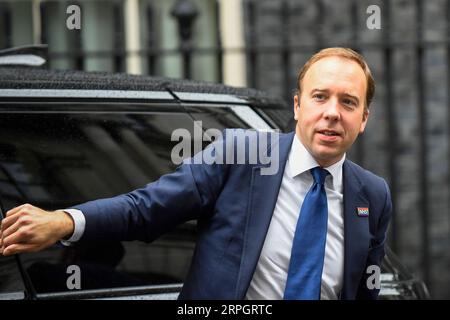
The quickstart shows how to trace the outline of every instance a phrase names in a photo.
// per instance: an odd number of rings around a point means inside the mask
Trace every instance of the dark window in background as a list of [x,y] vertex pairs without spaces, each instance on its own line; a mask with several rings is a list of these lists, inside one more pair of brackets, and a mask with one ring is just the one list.
[[12,40],[11,23],[11,13],[9,9],[9,7],[7,3],[0,2],[0,49],[11,47]]

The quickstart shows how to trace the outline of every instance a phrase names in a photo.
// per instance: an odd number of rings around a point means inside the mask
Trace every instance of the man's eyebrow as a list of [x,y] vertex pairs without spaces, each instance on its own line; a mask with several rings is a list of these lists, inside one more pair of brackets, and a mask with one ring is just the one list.
[[318,92],[322,92],[327,93],[330,91],[327,89],[315,88],[311,90],[311,93]]

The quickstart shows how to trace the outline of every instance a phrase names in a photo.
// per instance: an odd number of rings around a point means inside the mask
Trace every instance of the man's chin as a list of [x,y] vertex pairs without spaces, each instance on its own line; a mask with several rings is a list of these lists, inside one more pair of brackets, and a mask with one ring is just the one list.
[[321,148],[312,154],[312,155],[319,164],[324,167],[330,166],[335,163],[339,161],[342,157],[343,155],[344,154],[334,149],[332,150],[323,150],[323,148]]

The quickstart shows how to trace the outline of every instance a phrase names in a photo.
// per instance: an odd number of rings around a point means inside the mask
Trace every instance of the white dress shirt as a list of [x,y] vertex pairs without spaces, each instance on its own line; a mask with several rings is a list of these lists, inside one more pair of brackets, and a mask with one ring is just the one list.
[[[317,163],[295,135],[293,141],[284,172],[275,208],[255,272],[246,295],[246,299],[283,299],[293,240],[301,206],[306,194],[314,182],[309,170],[319,165]],[[330,174],[325,179],[325,188],[327,196],[328,214],[327,234],[324,263],[321,286],[321,299],[338,299],[343,283],[344,257],[343,190],[342,177],[342,167],[345,159],[345,155],[340,161],[329,167],[325,168]],[[79,240],[84,232],[85,224],[85,218],[81,211],[76,209],[65,209],[72,216],[75,226],[73,235],[66,241],[62,241],[63,245],[68,245]]]
[[[309,170],[319,165],[298,139],[296,135],[293,141],[284,172],[277,200],[274,211],[256,269],[246,295],[246,299],[283,299],[290,260],[290,256],[298,218],[303,201],[313,182],[313,178]],[[344,236],[342,168],[345,158],[345,154],[340,161],[329,167],[325,168],[330,174],[325,178],[325,187],[327,198],[328,218],[325,254],[321,285],[321,299],[338,299],[342,288],[344,267]]]
[[74,222],[74,231],[70,238],[66,240],[61,240],[61,243],[66,246],[70,246],[73,242],[77,242],[80,239],[84,232],[85,228],[85,219],[84,215],[81,210],[75,209],[64,209],[65,212],[69,214],[72,218]]

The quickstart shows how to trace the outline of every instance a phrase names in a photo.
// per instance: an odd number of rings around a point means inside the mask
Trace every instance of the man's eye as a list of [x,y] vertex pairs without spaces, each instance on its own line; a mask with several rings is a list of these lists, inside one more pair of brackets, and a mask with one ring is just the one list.
[[344,99],[343,102],[344,105],[346,105],[354,107],[356,106],[356,102],[354,100],[348,99]]
[[324,94],[314,94],[313,97],[314,100],[318,101],[322,101],[326,98]]

